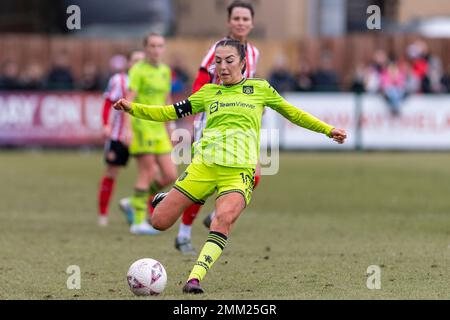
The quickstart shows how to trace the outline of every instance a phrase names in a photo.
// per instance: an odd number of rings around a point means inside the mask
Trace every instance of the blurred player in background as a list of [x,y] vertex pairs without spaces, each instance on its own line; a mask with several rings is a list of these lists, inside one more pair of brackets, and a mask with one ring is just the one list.
[[[252,4],[244,1],[235,1],[227,7],[228,15],[228,21],[229,35],[223,39],[232,39],[240,41],[246,48],[246,63],[244,69],[244,77],[251,78],[255,76],[257,64],[259,57],[259,50],[246,40],[253,27],[254,11]],[[179,231],[175,243],[175,247],[184,254],[197,254],[192,245],[191,236],[192,225],[201,208],[201,204],[194,204],[183,213],[179,227]],[[193,94],[207,83],[219,83],[220,81],[215,69],[214,56],[216,42],[208,51],[202,62],[193,86]],[[194,126],[194,143],[198,141],[201,137],[206,123],[206,118],[205,113],[200,113],[195,117]],[[208,229],[215,214],[214,211],[205,218],[204,223]],[[260,168],[258,165],[255,180],[255,188],[260,180]]]
[[131,137],[130,132],[129,117],[123,113],[116,110],[111,110],[111,106],[121,98],[126,98],[128,78],[126,71],[136,63],[144,58],[144,52],[140,51],[132,51],[128,58],[122,55],[117,55],[111,58],[110,63],[110,68],[115,72],[111,77],[108,82],[107,88],[104,94],[105,99],[102,112],[103,132],[105,140],[104,158],[107,165],[106,171],[101,180],[98,195],[98,224],[105,227],[108,223],[108,212],[111,196],[113,192],[116,179],[120,168],[126,166],[129,156],[128,147]]
[[175,223],[185,209],[195,203],[204,203],[208,197],[217,192],[215,204],[216,215],[211,224],[209,235],[183,288],[184,293],[199,294],[204,292],[200,284],[208,272],[221,255],[226,245],[232,227],[251,200],[256,166],[259,158],[260,133],[263,110],[268,106],[296,125],[327,136],[340,144],[346,140],[346,130],[336,128],[297,108],[289,103],[264,79],[247,79],[242,72],[245,61],[246,50],[240,42],[235,40],[222,40],[217,44],[214,61],[223,84],[207,84],[187,99],[173,105],[159,106],[150,106],[134,103],[121,99],[113,107],[126,111],[135,117],[163,121],[167,121],[202,112],[207,113],[207,123],[204,130],[204,134],[195,148],[194,158],[183,174],[178,179],[172,189],[167,193],[161,193],[155,196],[152,205],[156,207],[152,220],[153,226],[160,230],[166,230]]
[[[131,122],[132,128],[132,138],[129,150],[130,154],[136,158],[138,173],[134,195],[130,198],[125,198],[120,201],[120,207],[128,214],[132,211],[133,217],[131,223],[130,232],[134,234],[157,234],[157,230],[153,229],[147,220],[149,198],[163,188],[174,183],[177,177],[177,169],[171,158],[172,145],[169,132],[164,123],[132,118]],[[145,59],[134,65],[129,72],[129,82],[127,99],[138,103],[153,104],[162,104],[171,103],[171,69],[161,61],[165,50],[165,40],[163,36],[152,32],[144,39]],[[168,126],[174,126],[172,121]]]

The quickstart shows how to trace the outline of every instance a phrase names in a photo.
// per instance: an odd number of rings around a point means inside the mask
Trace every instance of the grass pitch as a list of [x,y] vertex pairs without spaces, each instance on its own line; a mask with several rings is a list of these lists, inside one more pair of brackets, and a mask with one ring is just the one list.
[[[136,172],[134,161],[119,177],[110,212],[110,224],[106,229],[96,226],[96,198],[98,183],[104,169],[101,152],[12,152],[2,150],[0,154],[0,287],[0,299],[136,299],[127,286],[126,273],[130,264],[139,258],[152,257],[162,262],[168,273],[168,284],[164,293],[155,299],[450,299],[450,265],[450,154],[442,153],[287,153],[281,155],[279,175],[263,177],[250,205],[244,212],[232,231],[228,247],[202,283],[207,294],[193,297],[182,295],[181,288],[197,257],[181,256],[173,247],[177,226],[157,236],[132,236],[117,206],[118,199],[131,193]],[[201,221],[214,204],[210,199],[193,227],[194,245],[200,250],[208,234]],[[381,267],[381,290],[369,290],[366,285],[367,269],[371,264]],[[81,290],[68,290],[66,269],[71,265],[78,265],[81,270]]]

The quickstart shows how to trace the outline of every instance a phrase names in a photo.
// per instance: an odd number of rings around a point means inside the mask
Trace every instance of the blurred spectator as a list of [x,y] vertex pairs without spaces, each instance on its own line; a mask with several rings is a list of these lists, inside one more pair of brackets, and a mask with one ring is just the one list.
[[408,58],[409,58],[413,73],[414,76],[420,81],[421,85],[421,92],[430,92],[428,80],[426,77],[428,70],[428,62],[426,56],[427,51],[427,47],[426,43],[420,40],[417,40],[410,44],[406,49]]
[[110,76],[115,75],[113,74],[124,72],[127,70],[128,66],[128,61],[127,57],[123,55],[117,54],[110,58],[109,62]]
[[363,64],[358,64],[354,72],[350,90],[357,93],[361,93],[365,92],[365,77],[366,73],[365,72],[366,70]]
[[422,87],[424,93],[439,93],[443,92],[442,82],[441,82],[443,74],[443,69],[441,60],[437,57],[432,55],[425,55],[428,62],[428,69],[426,75],[424,79],[424,83]]
[[410,44],[409,44],[406,50],[410,61],[413,73],[420,81],[420,89],[416,92],[429,93],[440,93],[446,90],[445,89],[442,84],[443,70],[442,63],[439,57],[432,54],[429,49],[427,43],[421,40],[417,40]]
[[101,91],[103,87],[103,84],[99,75],[97,66],[93,63],[89,63],[84,66],[79,84],[80,89],[86,91]]
[[45,75],[43,67],[39,63],[34,62],[26,66],[21,76],[22,80],[22,88],[26,90],[40,90],[45,88]]
[[8,60],[3,63],[1,67],[0,76],[0,89],[8,90],[12,90],[21,89],[21,84],[19,78],[19,69],[18,64],[12,61]]
[[339,91],[339,83],[338,76],[336,72],[333,68],[331,57],[328,53],[325,53],[321,56],[319,69],[315,72],[313,76],[314,84],[314,90],[321,92],[334,92]]
[[407,55],[410,60],[412,67],[413,71],[418,78],[422,81],[426,74],[428,68],[428,64],[426,58],[425,60],[425,56],[426,44],[422,41],[416,41],[407,46],[406,52],[407,50]]
[[189,85],[190,79],[189,75],[184,66],[182,58],[177,55],[173,57],[171,65],[172,87],[172,94],[181,94],[186,93],[189,89]]
[[383,50],[379,49],[374,52],[372,61],[365,72],[364,80],[365,84],[365,91],[372,93],[376,93],[380,91],[381,87],[381,75],[383,71],[386,67],[388,62],[387,53]]
[[408,94],[416,93],[421,91],[421,85],[422,87],[421,81],[417,75],[414,71],[410,63],[405,63],[405,68],[404,66],[405,71],[406,81],[405,85],[405,89]]
[[54,65],[50,69],[47,79],[47,85],[48,89],[61,90],[71,90],[74,86],[74,82],[72,73],[70,69],[70,62],[68,54],[66,51],[60,51],[56,56]]
[[302,63],[298,72],[295,76],[296,85],[295,90],[298,91],[312,91],[313,89],[313,85],[312,72],[310,66],[306,63]]
[[395,61],[391,61],[386,68],[382,71],[381,76],[381,90],[387,101],[393,116],[397,116],[400,115],[400,108],[403,101],[406,95],[406,76],[404,70],[403,71]]
[[268,79],[270,83],[277,91],[282,92],[287,92],[294,91],[296,87],[296,81],[292,74],[289,71],[287,65],[285,56],[279,55],[275,60],[273,69],[269,75],[269,79]]

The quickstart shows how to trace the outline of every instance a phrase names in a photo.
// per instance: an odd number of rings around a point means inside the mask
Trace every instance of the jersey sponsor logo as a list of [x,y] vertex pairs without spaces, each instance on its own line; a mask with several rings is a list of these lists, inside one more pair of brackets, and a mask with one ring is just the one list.
[[220,106],[221,108],[232,107],[237,107],[246,108],[255,109],[256,107],[256,106],[252,104],[246,103],[239,101],[235,102],[230,102],[222,103],[221,101]]
[[243,86],[243,93],[249,95],[254,93],[254,87],[252,86]]
[[218,111],[220,106],[220,108],[238,107],[243,108],[254,109],[257,107],[256,106],[252,104],[246,103],[240,101],[234,102],[220,102],[216,101],[209,105],[209,113],[212,114]]
[[222,94],[221,90],[218,90],[216,94],[217,95],[221,95]]
[[218,111],[219,105],[218,101],[216,101],[209,106],[210,111],[210,115],[211,114],[215,112]]

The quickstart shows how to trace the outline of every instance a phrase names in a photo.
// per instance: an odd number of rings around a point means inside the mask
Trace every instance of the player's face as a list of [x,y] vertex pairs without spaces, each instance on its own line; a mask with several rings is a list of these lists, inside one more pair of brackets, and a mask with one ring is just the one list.
[[219,76],[221,81],[225,84],[232,84],[237,83],[241,80],[243,76],[241,71],[244,65],[245,61],[241,61],[238,52],[236,48],[231,46],[221,46],[216,48],[215,55],[215,61],[216,71]]
[[142,60],[145,58],[145,53],[142,51],[136,51],[131,54],[131,55],[129,63],[129,67],[130,69],[133,65]]
[[161,62],[163,54],[164,54],[165,46],[165,42],[164,38],[160,36],[155,36],[153,35],[148,37],[146,46],[145,47],[145,52],[147,56],[148,59],[153,63],[157,63]]
[[248,8],[239,7],[235,7],[232,11],[229,19],[228,24],[231,35],[234,39],[242,40],[246,40],[248,35],[253,28],[253,20],[251,12]]

